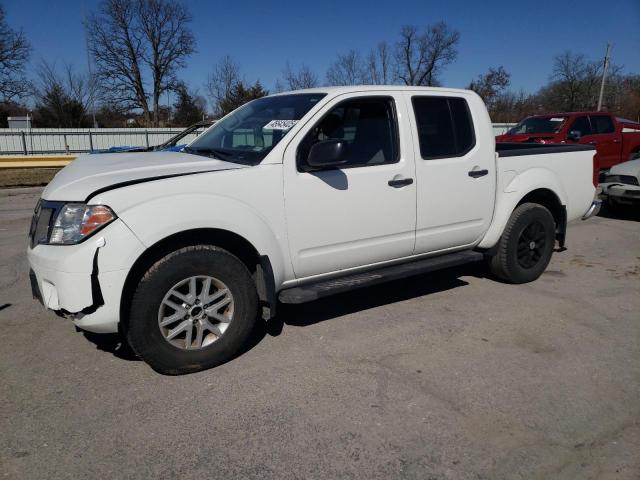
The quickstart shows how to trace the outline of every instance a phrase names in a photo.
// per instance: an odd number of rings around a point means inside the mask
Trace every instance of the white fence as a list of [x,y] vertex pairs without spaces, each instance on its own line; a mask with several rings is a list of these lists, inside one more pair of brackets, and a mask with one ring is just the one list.
[[504,134],[508,130],[516,125],[516,123],[494,123],[492,125],[493,127],[493,131],[494,135],[499,135]]
[[[79,153],[124,146],[151,146],[161,144],[184,129],[180,128],[147,128],[73,129],[6,129],[0,129],[0,155],[15,155]],[[499,135],[516,124],[493,124],[494,135]],[[184,137],[179,143],[188,143],[196,137],[196,133]]]
[[[124,146],[153,146],[164,142],[183,130],[183,128],[147,128],[71,129],[46,129],[34,128],[32,129],[0,129],[0,154],[53,154],[78,153]],[[180,143],[187,143],[193,140],[197,135],[193,134],[182,139]]]

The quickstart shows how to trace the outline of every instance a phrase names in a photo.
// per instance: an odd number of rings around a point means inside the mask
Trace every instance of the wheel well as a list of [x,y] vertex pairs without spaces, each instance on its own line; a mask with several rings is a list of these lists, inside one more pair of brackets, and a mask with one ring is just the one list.
[[136,261],[128,273],[123,289],[120,308],[120,327],[125,327],[128,321],[128,307],[139,281],[146,272],[157,260],[178,249],[186,246],[203,244],[214,245],[224,249],[234,255],[244,263],[254,278],[261,300],[267,287],[260,283],[269,283],[265,278],[265,270],[270,272],[270,264],[266,270],[262,264],[269,261],[265,255],[261,257],[255,247],[247,240],[241,236],[229,231],[218,229],[195,229],[174,234],[159,241],[147,249]]
[[536,203],[545,207],[550,211],[554,219],[556,226],[556,238],[559,242],[562,249],[565,241],[567,219],[566,208],[560,201],[557,195],[552,191],[548,189],[538,189],[530,192],[522,198],[518,204],[518,206],[524,203]]

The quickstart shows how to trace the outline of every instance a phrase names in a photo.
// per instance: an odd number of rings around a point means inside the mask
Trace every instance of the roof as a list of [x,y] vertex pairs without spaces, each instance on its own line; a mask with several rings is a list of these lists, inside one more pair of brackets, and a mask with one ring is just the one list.
[[469,90],[452,88],[438,87],[409,86],[387,85],[356,85],[354,86],[334,86],[320,87],[282,92],[271,95],[273,96],[291,94],[325,93],[330,94],[339,94],[359,92],[374,91],[415,91],[456,93],[457,94],[474,92]]
[[561,116],[566,116],[595,115],[605,115],[614,116],[610,112],[598,111],[576,111],[574,112],[555,112],[543,114],[532,115],[529,117],[540,117]]

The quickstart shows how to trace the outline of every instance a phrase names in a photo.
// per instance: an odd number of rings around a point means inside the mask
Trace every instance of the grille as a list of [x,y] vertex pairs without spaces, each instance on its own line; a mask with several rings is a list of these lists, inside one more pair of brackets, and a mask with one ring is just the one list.
[[606,183],[618,183],[638,186],[639,184],[638,180],[635,176],[629,175],[608,175],[606,178]]

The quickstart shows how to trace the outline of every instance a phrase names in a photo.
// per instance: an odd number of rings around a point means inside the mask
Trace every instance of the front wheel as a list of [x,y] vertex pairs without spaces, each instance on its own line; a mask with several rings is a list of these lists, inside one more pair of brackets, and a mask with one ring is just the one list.
[[533,203],[523,203],[514,210],[509,219],[498,245],[497,252],[489,260],[490,269],[494,275],[507,282],[516,284],[534,281],[542,274],[550,261],[555,243],[555,221],[549,210],[541,205]]
[[132,299],[126,332],[128,341],[135,352],[156,371],[165,374],[175,375],[203,370],[220,364],[232,358],[241,348],[251,333],[257,316],[258,302],[256,290],[249,271],[240,260],[225,250],[209,245],[198,245],[181,248],[167,255],[153,264],[141,279]]

